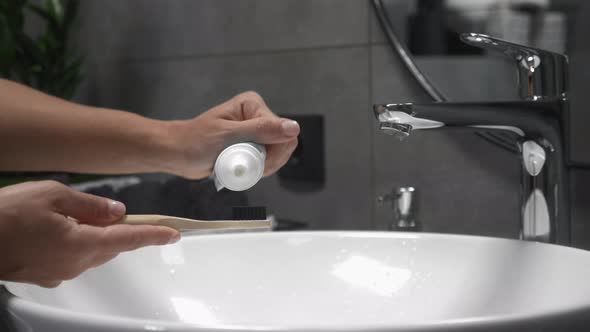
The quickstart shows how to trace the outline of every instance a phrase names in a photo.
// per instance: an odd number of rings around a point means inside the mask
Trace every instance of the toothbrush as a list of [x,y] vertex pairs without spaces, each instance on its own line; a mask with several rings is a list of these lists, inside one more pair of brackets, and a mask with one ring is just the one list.
[[139,225],[160,225],[170,227],[179,231],[198,230],[234,230],[257,229],[270,229],[272,226],[272,221],[266,218],[266,209],[263,207],[234,207],[233,212],[233,220],[200,220],[162,215],[155,215],[151,214],[145,215],[136,214],[126,215],[120,222],[124,224]]

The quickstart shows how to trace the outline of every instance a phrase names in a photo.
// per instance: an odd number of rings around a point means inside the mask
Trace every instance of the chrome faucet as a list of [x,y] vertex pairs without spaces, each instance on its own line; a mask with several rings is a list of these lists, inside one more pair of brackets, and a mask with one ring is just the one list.
[[566,166],[565,139],[569,103],[567,93],[567,57],[564,55],[511,43],[481,34],[470,33],[461,35],[461,39],[467,44],[495,51],[499,51],[514,60],[518,73],[519,100],[502,102],[436,102],[428,104],[418,104],[406,103],[374,105],[373,109],[381,131],[402,138],[410,136],[413,130],[429,130],[456,127],[468,128],[504,147],[517,153],[522,162],[521,191],[521,216],[520,239],[566,244],[570,243],[569,211],[567,207],[568,181]]

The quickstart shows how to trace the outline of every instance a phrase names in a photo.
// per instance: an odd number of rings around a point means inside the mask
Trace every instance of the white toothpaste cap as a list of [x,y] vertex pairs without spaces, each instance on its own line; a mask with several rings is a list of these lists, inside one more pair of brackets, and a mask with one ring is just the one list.
[[218,190],[224,187],[233,191],[241,191],[249,189],[257,183],[263,176],[266,153],[264,147],[260,145],[252,143],[240,143],[229,146],[220,153],[215,163],[214,170],[214,174],[216,185]]

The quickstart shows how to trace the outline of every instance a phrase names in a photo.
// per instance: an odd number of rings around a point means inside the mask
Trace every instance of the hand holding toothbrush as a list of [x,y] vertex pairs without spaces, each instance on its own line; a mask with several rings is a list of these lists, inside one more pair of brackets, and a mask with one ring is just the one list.
[[125,215],[125,206],[120,202],[79,192],[52,180],[26,183],[0,188],[0,251],[2,255],[0,262],[0,280],[34,283],[46,287],[55,287],[65,280],[73,279],[85,270],[102,264],[114,258],[119,253],[150,245],[160,245],[177,242],[181,235],[174,229],[162,226],[133,226],[116,223]]

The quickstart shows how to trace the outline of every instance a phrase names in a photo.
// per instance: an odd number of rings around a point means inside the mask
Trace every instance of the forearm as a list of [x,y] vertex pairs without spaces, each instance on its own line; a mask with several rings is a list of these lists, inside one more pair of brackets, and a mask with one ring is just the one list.
[[174,149],[173,135],[169,135],[173,122],[167,122],[150,119],[131,113],[107,109],[101,109],[80,105],[49,96],[24,86],[5,80],[0,80],[0,171],[60,171],[90,173],[123,173],[172,171],[174,161],[178,156]]

